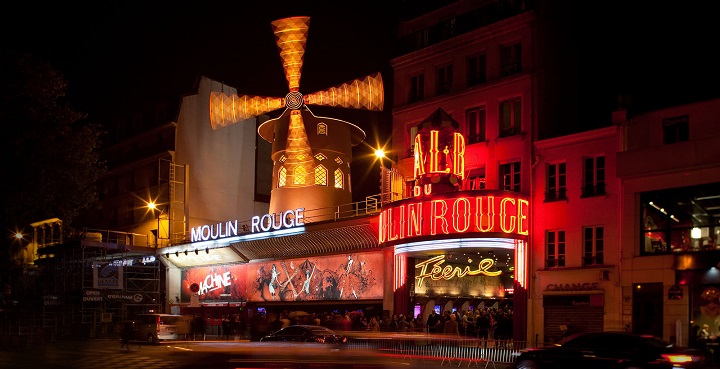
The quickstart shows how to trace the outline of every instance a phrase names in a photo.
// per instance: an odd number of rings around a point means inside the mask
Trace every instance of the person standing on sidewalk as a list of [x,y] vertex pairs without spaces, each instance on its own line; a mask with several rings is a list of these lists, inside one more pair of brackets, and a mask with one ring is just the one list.
[[456,315],[453,313],[454,314],[450,314],[450,318],[444,323],[444,327],[443,332],[445,335],[454,336],[459,336],[459,325],[457,321]]
[[129,351],[129,340],[131,339],[133,331],[132,324],[131,322],[125,322],[122,329],[120,333],[121,343],[121,350],[124,351]]

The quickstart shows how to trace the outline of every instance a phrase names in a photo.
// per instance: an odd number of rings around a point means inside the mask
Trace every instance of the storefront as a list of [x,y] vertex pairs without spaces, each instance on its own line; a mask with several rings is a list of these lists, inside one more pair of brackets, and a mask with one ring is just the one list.
[[513,314],[513,335],[524,338],[525,320],[524,314],[517,311],[526,311],[526,289],[525,260],[528,229],[528,203],[521,194],[499,191],[459,191],[424,197],[420,196],[392,203],[384,208],[380,218],[379,242],[384,247],[392,247],[395,258],[394,291],[395,311],[409,311],[416,315],[421,313],[426,320],[432,309],[439,313],[472,311],[478,309],[490,309],[493,313],[502,314],[509,312]]
[[298,315],[332,313],[361,312],[367,315],[382,315],[386,259],[377,245],[377,216],[367,216],[353,219],[305,224],[299,222],[282,230],[251,229],[247,232],[230,233],[213,240],[203,240],[163,251],[170,276],[168,285],[172,312],[204,317],[209,325],[220,325],[223,318],[233,316],[248,323],[262,315],[274,319],[283,312]]

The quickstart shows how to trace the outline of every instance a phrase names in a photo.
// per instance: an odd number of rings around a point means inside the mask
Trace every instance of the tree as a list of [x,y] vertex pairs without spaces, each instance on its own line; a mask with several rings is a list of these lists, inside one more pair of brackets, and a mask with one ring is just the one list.
[[0,123],[4,127],[0,145],[2,152],[2,170],[5,178],[4,191],[0,192],[0,223],[3,233],[0,239],[0,248],[7,257],[13,243],[10,236],[17,230],[30,233],[29,225],[34,222],[56,217],[62,220],[65,231],[72,230],[73,219],[83,210],[98,204],[96,182],[107,171],[97,151],[101,144],[101,127],[87,120],[86,114],[74,110],[65,98],[67,83],[61,73],[47,63],[34,59],[31,55],[18,53],[10,50],[0,50]]

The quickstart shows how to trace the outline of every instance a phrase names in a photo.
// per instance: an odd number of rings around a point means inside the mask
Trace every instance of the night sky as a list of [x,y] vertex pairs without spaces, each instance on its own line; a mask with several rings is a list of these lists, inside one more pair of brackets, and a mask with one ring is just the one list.
[[[36,58],[49,62],[64,75],[69,84],[69,99],[75,107],[96,117],[130,112],[135,107],[192,93],[196,79],[200,74],[235,87],[243,94],[285,96],[287,89],[270,22],[288,16],[310,16],[311,20],[300,91],[308,93],[334,86],[378,71],[383,73],[386,91],[386,110],[381,113],[337,109],[312,112],[350,121],[365,129],[371,145],[389,135],[391,122],[392,69],[390,65],[398,15],[394,4],[440,3],[432,0],[360,1],[320,1],[235,1],[206,3],[115,1],[85,2],[17,3],[4,12],[0,28],[3,46],[31,52]],[[717,51],[720,23],[715,19],[719,6],[707,2],[607,1],[587,3],[568,0],[544,1],[538,12],[545,28],[555,35],[542,46],[563,52],[543,60],[543,65],[557,76],[567,77],[576,84],[555,97],[568,100],[569,118],[565,124],[577,124],[574,130],[608,124],[619,94],[629,94],[637,112],[719,95],[720,63]]]

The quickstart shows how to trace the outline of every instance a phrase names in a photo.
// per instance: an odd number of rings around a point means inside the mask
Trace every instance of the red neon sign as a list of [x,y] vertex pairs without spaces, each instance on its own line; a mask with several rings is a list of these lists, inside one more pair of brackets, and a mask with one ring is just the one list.
[[528,218],[529,210],[529,202],[519,194],[500,191],[483,191],[481,196],[477,191],[465,191],[441,198],[436,197],[425,199],[417,197],[394,203],[384,208],[379,217],[379,243],[406,241],[413,238],[460,234],[466,237],[471,233],[489,234],[494,233],[496,237],[527,236],[529,228]]

